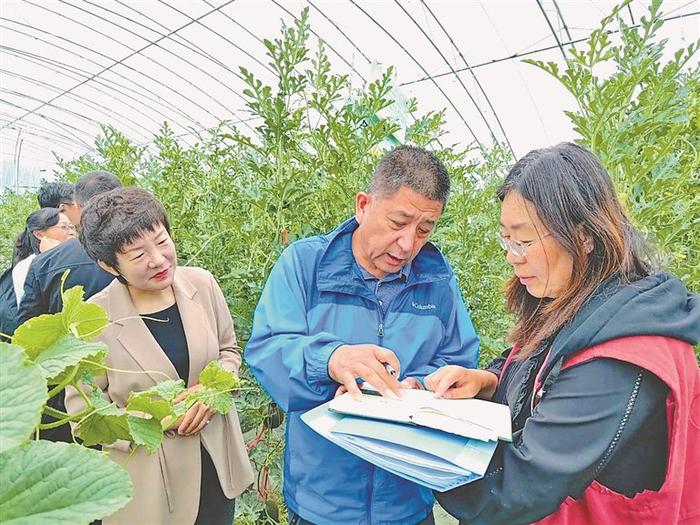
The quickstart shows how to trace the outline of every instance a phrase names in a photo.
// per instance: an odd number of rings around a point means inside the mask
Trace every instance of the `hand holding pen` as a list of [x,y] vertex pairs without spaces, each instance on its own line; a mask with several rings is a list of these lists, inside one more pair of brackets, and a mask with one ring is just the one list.
[[[400,381],[400,385],[402,389],[407,389],[424,390],[424,388],[420,381],[414,377],[406,377]],[[398,379],[399,375],[395,369],[388,363],[383,363],[388,373]]]
[[332,354],[328,364],[329,375],[335,381],[343,385],[354,399],[359,400],[362,395],[356,380],[360,378],[375,387],[383,396],[395,399],[399,397],[401,387],[398,381],[398,375],[400,371],[400,364],[396,356],[391,350],[372,344],[362,344],[358,345],[341,345]]

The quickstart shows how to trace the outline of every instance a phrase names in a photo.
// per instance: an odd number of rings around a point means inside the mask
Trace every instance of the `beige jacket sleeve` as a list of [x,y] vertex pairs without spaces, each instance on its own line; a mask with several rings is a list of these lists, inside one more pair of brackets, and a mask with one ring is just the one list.
[[218,360],[226,370],[238,374],[242,361],[242,350],[237,344],[232,318],[226,301],[222,291],[213,276],[210,275],[211,293],[216,319],[215,318],[219,347],[220,351]]

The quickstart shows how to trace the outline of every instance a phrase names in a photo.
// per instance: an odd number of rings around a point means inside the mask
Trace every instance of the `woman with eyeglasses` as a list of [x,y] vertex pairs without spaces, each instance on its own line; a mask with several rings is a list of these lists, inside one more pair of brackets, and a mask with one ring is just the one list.
[[566,143],[547,149],[533,150],[514,165],[498,193],[501,204],[499,241],[514,272],[506,286],[507,305],[516,322],[508,338],[513,346],[482,371],[447,365],[426,378],[425,385],[441,398],[478,397],[509,405],[512,417],[513,443],[500,442],[484,478],[435,496],[443,507],[463,523],[490,524],[697,523],[700,518],[700,373],[692,346],[700,341],[700,301],[676,277],[653,268],[645,241],[626,216],[609,175],[594,154],[574,144]]
[[12,275],[16,301],[18,306],[24,293],[24,283],[29,266],[36,255],[54,247],[64,241],[76,237],[76,230],[66,215],[55,208],[42,208],[28,215],[25,229],[19,234],[15,241],[12,260]]
[[14,330],[18,312],[18,307],[24,294],[24,284],[31,263],[38,254],[44,252],[66,240],[75,236],[75,228],[70,222],[67,216],[55,208],[42,208],[28,215],[25,229],[17,236],[13,250],[11,266],[0,275],[0,333],[8,336]]

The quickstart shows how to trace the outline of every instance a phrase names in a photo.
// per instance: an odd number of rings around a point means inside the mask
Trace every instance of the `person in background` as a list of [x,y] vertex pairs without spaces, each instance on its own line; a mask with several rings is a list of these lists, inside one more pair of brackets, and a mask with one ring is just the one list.
[[[65,242],[54,250],[37,256],[30,266],[26,276],[24,296],[20,304],[18,317],[20,323],[28,319],[42,314],[59,312],[62,308],[61,293],[61,279],[65,270],[70,269],[65,285],[66,289],[78,285],[83,286],[86,299],[101,290],[113,280],[113,276],[103,270],[88,256],[78,238]],[[75,184],[75,196],[79,213],[89,199],[96,195],[121,186],[119,179],[111,173],[97,171],[84,174]]]
[[80,218],[80,210],[75,198],[75,194],[74,185],[66,182],[50,182],[42,185],[39,189],[37,194],[37,198],[40,208],[56,208],[67,216],[71,223],[75,226],[79,226]]
[[[237,345],[231,316],[223,294],[213,276],[202,268],[177,266],[177,256],[166,213],[161,203],[142,188],[117,188],[93,198],[83,212],[81,238],[89,255],[106,271],[117,278],[110,285],[89,300],[105,309],[111,323],[97,339],[109,346],[106,375],[95,378],[107,399],[120,407],[126,406],[130,393],[148,389],[167,377],[184,380],[189,393],[202,389],[198,382],[199,374],[208,363],[216,360],[227,370],[237,374],[242,360],[242,351]],[[234,514],[234,498],[253,482],[253,476],[235,407],[226,415],[217,414],[198,401],[167,432],[157,453],[148,455],[142,446],[133,452],[126,441],[104,446],[112,458],[127,469],[134,485],[134,499],[115,515],[103,520],[104,523],[206,525],[231,525]],[[77,413],[84,409],[83,397],[70,387],[65,398],[68,412]]]
[[471,370],[457,366],[444,367],[427,377],[424,384],[438,396],[449,398],[478,397],[509,405],[512,415],[513,443],[500,442],[485,476],[476,482],[436,495],[441,505],[464,524],[558,524],[697,523],[700,519],[700,427],[699,423],[700,371],[691,346],[700,342],[700,297],[689,293],[678,278],[653,268],[643,238],[628,219],[614,190],[611,177],[592,153],[574,144],[564,143],[552,148],[531,151],[514,165],[498,193],[501,209],[499,240],[514,271],[505,288],[508,308],[515,318],[515,326],[509,337],[514,346],[484,370]]
[[43,208],[32,213],[27,217],[25,230],[18,235],[13,251],[12,264],[13,268],[12,275],[16,302],[18,307],[24,293],[24,283],[30,264],[37,255],[57,246],[65,241],[76,237],[76,229],[67,216],[56,208]]
[[246,347],[246,360],[256,378],[274,400],[288,414],[284,466],[284,493],[291,523],[298,525],[372,524],[399,525],[433,524],[433,497],[429,490],[372,465],[332,443],[303,423],[300,417],[307,411],[331,399],[339,389],[346,389],[354,396],[359,396],[358,377],[363,379],[389,397],[399,395],[401,386],[420,387],[420,380],[446,363],[474,367],[478,364],[479,343],[453,272],[445,258],[428,240],[447,204],[450,186],[449,175],[444,166],[430,151],[403,145],[386,154],[378,164],[367,191],[356,194],[354,217],[344,222],[331,233],[297,241],[285,250],[270,274],[255,312],[252,334]]
[[[79,239],[75,238],[66,241],[55,248],[39,255],[31,262],[25,279],[24,292],[14,324],[8,327],[8,333],[12,334],[18,325],[31,318],[44,314],[53,314],[61,311],[63,306],[61,297],[62,277],[66,270],[70,270],[65,282],[65,290],[78,285],[83,286],[85,298],[90,297],[104,288],[114,279],[113,275],[103,270],[89,257]],[[98,171],[86,173],[75,184],[75,197],[78,204],[78,212],[94,196],[121,186],[119,179],[112,173]],[[63,425],[56,428],[41,430],[41,438],[46,440],[73,442],[68,425]],[[64,411],[64,391],[51,398],[48,403],[53,408]],[[42,416],[42,422],[47,423],[56,421],[49,416]]]
[[14,329],[17,319],[17,312],[19,303],[24,293],[24,283],[29,266],[37,254],[44,252],[56,246],[60,243],[75,236],[75,229],[66,216],[55,208],[43,208],[31,213],[26,220],[26,227],[16,238],[10,267],[0,275],[0,333],[9,336]]

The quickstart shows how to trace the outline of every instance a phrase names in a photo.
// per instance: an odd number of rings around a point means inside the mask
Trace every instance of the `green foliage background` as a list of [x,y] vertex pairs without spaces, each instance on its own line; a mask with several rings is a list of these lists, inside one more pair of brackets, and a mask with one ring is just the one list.
[[[578,141],[598,155],[616,182],[619,194],[635,223],[658,248],[661,266],[676,273],[695,291],[700,290],[700,236],[697,231],[700,224],[700,86],[700,66],[688,69],[688,64],[697,53],[700,41],[693,42],[685,49],[674,50],[672,59],[664,63],[662,59],[667,41],[656,36],[663,23],[661,19],[661,0],[653,0],[648,16],[641,18],[639,29],[630,27],[616,14],[632,0],[628,0],[615,10],[590,37],[587,48],[581,50],[571,49],[566,69],[560,72],[558,64],[528,61],[551,75],[570,91],[578,103],[578,111],[566,112],[580,137]],[[619,27],[622,46],[614,46],[608,31],[614,23]],[[600,74],[609,63],[615,66],[613,74],[604,77]]]
[[0,216],[2,219],[0,222],[0,270],[3,271],[11,265],[13,249],[16,237],[25,227],[27,216],[38,207],[36,196],[32,194],[19,194],[9,190],[5,190],[0,195]]
[[[381,153],[395,144],[399,124],[383,116],[392,102],[391,68],[363,90],[352,91],[348,77],[334,74],[323,46],[312,52],[307,44],[309,29],[305,11],[293,27],[284,27],[279,38],[266,42],[270,63],[277,75],[276,85],[265,85],[243,67],[249,108],[256,131],[248,135],[228,121],[202,135],[192,148],[182,146],[165,123],[149,148],[133,145],[118,131],[106,125],[96,143],[98,154],[62,162],[60,177],[73,181],[84,172],[97,168],[113,171],[127,184],[139,184],[153,191],[168,209],[181,264],[205,266],[219,279],[230,306],[240,343],[245,343],[251,327],[253,311],[266,277],[282,249],[297,238],[329,231],[353,213],[354,194],[363,188]],[[700,69],[686,67],[699,44],[677,51],[669,61],[661,60],[666,43],[657,37],[660,21],[660,2],[654,1],[639,28],[629,28],[614,12],[578,51],[572,49],[563,71],[555,64],[530,61],[564,85],[575,97],[579,109],[568,113],[581,143],[597,153],[613,177],[631,217],[657,246],[663,267],[680,275],[691,290],[700,291],[698,222],[700,205]],[[482,363],[489,360],[506,347],[504,339],[511,321],[503,309],[501,286],[510,271],[494,238],[499,214],[494,192],[513,160],[501,146],[460,149],[442,143],[443,113],[420,114],[415,100],[407,108],[413,122],[405,131],[405,141],[432,149],[444,160],[452,175],[454,194],[433,238],[452,262],[483,344]],[[260,437],[250,454],[260,474],[258,487],[237,500],[237,524],[283,522],[280,493],[282,430],[266,431],[264,425],[270,413],[269,401],[261,390],[241,394],[244,432]],[[9,239],[17,233],[34,197],[5,193],[0,201],[0,213],[9,219],[0,224],[0,262],[7,263]],[[619,28],[623,44],[614,47],[607,31]],[[603,77],[596,74],[601,65],[614,65],[613,74]]]

